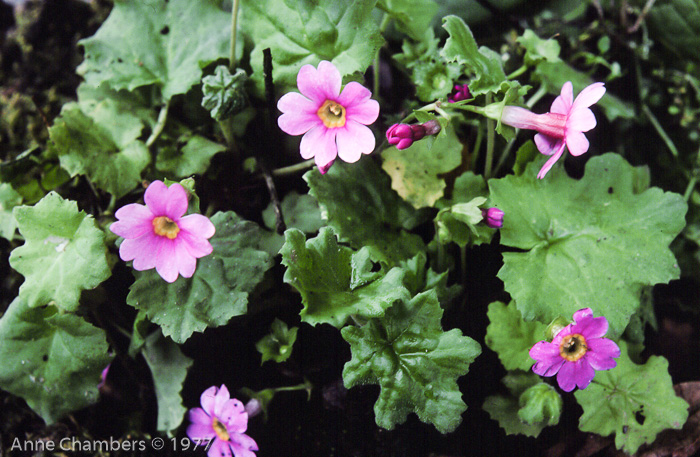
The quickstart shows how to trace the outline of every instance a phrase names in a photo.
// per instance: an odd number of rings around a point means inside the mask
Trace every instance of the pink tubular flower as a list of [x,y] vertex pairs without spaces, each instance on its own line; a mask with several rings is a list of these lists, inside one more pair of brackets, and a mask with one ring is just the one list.
[[594,377],[596,370],[609,370],[616,366],[615,358],[620,356],[620,349],[612,340],[602,337],[608,331],[608,323],[605,317],[592,318],[592,311],[589,307],[573,313],[574,323],[568,325],[558,332],[551,342],[541,341],[535,344],[529,351],[530,357],[537,361],[533,367],[533,372],[541,376],[552,376],[557,374],[557,382],[562,390],[569,392],[577,386],[581,389],[585,389]]
[[228,389],[222,384],[220,388],[213,386],[203,392],[200,399],[202,408],[197,407],[189,410],[189,419],[191,423],[188,427],[186,433],[193,442],[200,444],[206,444],[214,440],[208,451],[208,457],[255,457],[254,451],[259,450],[256,442],[244,433],[247,429],[248,415],[242,403],[236,399],[231,399]]
[[359,160],[362,154],[369,154],[374,150],[375,140],[373,132],[366,126],[375,122],[379,114],[379,105],[377,101],[370,99],[371,92],[357,82],[350,82],[341,90],[341,75],[335,66],[327,61],[321,61],[317,69],[310,65],[304,65],[300,70],[297,77],[298,88],[301,93],[286,93],[278,102],[278,109],[283,113],[278,119],[278,126],[286,133],[292,135],[303,135],[299,149],[304,160],[315,156],[315,162],[321,173],[325,173],[337,157],[348,163],[353,163]]
[[482,216],[484,221],[488,227],[493,228],[502,228],[503,224],[504,212],[498,208],[493,207],[486,209],[482,209]]
[[109,227],[111,231],[124,239],[119,248],[120,258],[125,261],[133,261],[133,267],[137,272],[154,268],[165,281],[172,283],[177,279],[179,274],[187,278],[192,276],[196,267],[196,259],[212,253],[212,247],[208,240],[215,234],[215,227],[208,218],[199,214],[184,215],[188,206],[187,192],[181,185],[176,183],[168,187],[161,181],[153,181],[146,190],[144,198],[146,205],[130,204],[118,209],[115,215],[118,220]]
[[504,106],[500,122],[517,128],[535,130],[539,132],[534,139],[540,153],[551,156],[542,168],[538,174],[538,178],[542,179],[562,155],[566,145],[572,155],[578,156],[586,152],[589,147],[589,142],[583,132],[587,132],[596,126],[596,119],[589,107],[599,101],[606,91],[603,83],[594,83],[583,89],[577,97],[573,100],[573,89],[570,81],[563,85],[560,95],[554,100],[549,113],[541,114],[536,114],[524,108],[512,106]]

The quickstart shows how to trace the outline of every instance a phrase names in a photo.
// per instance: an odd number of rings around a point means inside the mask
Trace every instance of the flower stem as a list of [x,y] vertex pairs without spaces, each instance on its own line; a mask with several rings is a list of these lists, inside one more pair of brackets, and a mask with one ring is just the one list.
[[519,76],[527,71],[527,67],[526,65],[522,65],[522,66],[510,74],[506,76],[506,80],[510,80]]
[[239,5],[239,0],[233,0],[232,8],[231,27],[230,51],[229,64],[230,73],[234,74],[236,67],[236,52],[237,30],[237,24]]
[[161,108],[157,121],[156,125],[155,125],[151,134],[146,142],[146,146],[150,148],[160,135],[164,129],[167,119],[170,102],[170,98]]
[[[495,127],[494,120],[489,118],[487,121],[487,148],[485,162],[484,178],[488,180],[491,176],[495,143]],[[491,104],[492,100],[491,94],[486,94],[486,103],[487,105]]]
[[275,177],[287,176],[307,169],[313,167],[314,163],[314,159],[310,159],[303,162],[297,163],[297,164],[272,170],[271,174]]
[[547,93],[546,89],[544,85],[540,85],[540,86],[533,96],[524,104],[529,108],[527,109],[532,109],[535,104]]
[[[375,99],[379,97],[380,87],[380,55],[381,47],[376,52],[373,62],[373,94]],[[383,33],[386,29],[388,25],[391,18],[388,14],[384,13],[379,29],[380,33]]]
[[474,171],[480,152],[481,145],[483,141],[483,130],[481,127],[480,123],[478,123],[477,128],[477,136],[475,142],[474,142],[471,165],[470,169]]
[[684,199],[687,203],[688,202],[696,186],[698,180],[698,176],[694,175],[690,180],[687,186],[686,190],[684,194]]
[[665,131],[657,119],[645,103],[642,103],[642,110],[668,148],[672,155],[677,158],[679,154],[677,149],[675,145],[671,139]]

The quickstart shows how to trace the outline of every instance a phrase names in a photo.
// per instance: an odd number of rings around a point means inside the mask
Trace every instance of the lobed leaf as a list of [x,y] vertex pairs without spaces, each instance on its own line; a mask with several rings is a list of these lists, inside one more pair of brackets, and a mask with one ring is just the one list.
[[486,345],[498,354],[500,361],[507,370],[529,370],[535,362],[529,355],[529,351],[532,346],[545,338],[545,325],[537,321],[525,322],[522,317],[514,302],[507,305],[501,302],[494,302],[489,305],[487,314],[489,319],[485,340]]
[[13,239],[17,228],[17,224],[13,215],[13,208],[20,205],[22,202],[22,196],[14,190],[10,183],[0,183],[0,237],[2,237],[9,241]]

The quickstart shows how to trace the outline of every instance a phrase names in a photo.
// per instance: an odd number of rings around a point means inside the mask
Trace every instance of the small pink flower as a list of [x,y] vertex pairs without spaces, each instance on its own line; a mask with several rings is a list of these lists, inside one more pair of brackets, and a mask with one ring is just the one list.
[[350,82],[341,90],[341,75],[335,66],[327,61],[321,61],[317,69],[310,65],[304,65],[300,70],[297,77],[298,88],[301,94],[293,92],[285,94],[278,102],[278,109],[283,113],[278,119],[278,125],[286,133],[292,135],[303,135],[299,150],[304,159],[315,157],[316,164],[321,172],[325,174],[337,156],[347,163],[353,163],[359,160],[362,154],[370,154],[375,148],[375,139],[373,133],[367,126],[377,119],[379,112],[378,101],[370,99],[372,93],[357,82]]
[[594,83],[583,89],[577,97],[573,100],[573,89],[570,81],[563,85],[560,95],[554,100],[549,113],[541,114],[536,114],[524,108],[512,106],[507,106],[503,108],[501,119],[502,123],[518,128],[535,130],[539,132],[534,139],[539,151],[543,154],[552,156],[545,164],[538,174],[538,178],[542,179],[562,155],[566,145],[572,155],[578,156],[586,152],[589,147],[589,142],[583,132],[587,132],[596,126],[596,119],[589,107],[599,101],[606,91],[603,83]]
[[469,90],[468,85],[464,84],[465,85],[455,84],[453,90],[448,97],[448,102],[453,103],[464,100],[472,99],[473,97]]
[[189,410],[189,419],[191,423],[188,427],[186,433],[193,442],[200,444],[206,444],[214,440],[208,451],[208,457],[255,457],[254,451],[259,450],[256,442],[244,433],[247,429],[248,415],[242,402],[236,399],[231,399],[228,389],[222,384],[220,388],[213,386],[204,391],[200,399],[202,408],[197,407]]
[[488,227],[493,228],[501,228],[503,225],[504,212],[498,208],[493,207],[486,209],[482,209],[482,216],[484,221]]
[[437,120],[430,120],[422,124],[394,124],[386,131],[386,137],[389,144],[395,145],[398,150],[406,149],[412,145],[414,141],[417,141],[423,138],[427,135],[435,135],[440,132],[441,126]]
[[172,283],[177,279],[179,274],[187,278],[192,276],[196,268],[196,259],[208,255],[212,252],[212,247],[208,240],[215,234],[215,227],[208,218],[199,214],[184,215],[188,206],[187,192],[181,185],[176,183],[168,187],[161,181],[153,181],[146,190],[144,197],[146,205],[130,204],[118,209],[115,215],[118,220],[109,227],[111,231],[124,239],[119,248],[119,253],[122,260],[127,261],[133,260],[133,268],[138,271],[148,270],[154,268],[165,281]]
[[592,311],[589,307],[573,313],[574,323],[568,325],[558,332],[551,342],[541,341],[535,344],[529,351],[530,357],[537,361],[533,367],[533,372],[541,376],[552,376],[557,374],[557,382],[562,390],[569,392],[577,386],[581,389],[585,389],[594,377],[596,370],[609,370],[616,366],[615,358],[620,357],[620,348],[611,340],[603,337],[608,329],[608,323],[605,317],[592,318]]

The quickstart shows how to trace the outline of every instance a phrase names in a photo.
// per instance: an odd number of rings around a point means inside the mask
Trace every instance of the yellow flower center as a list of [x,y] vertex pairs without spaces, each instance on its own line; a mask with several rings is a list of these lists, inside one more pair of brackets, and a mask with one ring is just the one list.
[[584,336],[579,334],[572,334],[563,338],[560,344],[560,356],[567,360],[567,361],[574,362],[580,359],[587,353],[588,349]]
[[212,427],[216,434],[218,438],[224,441],[229,441],[230,437],[227,429],[225,425],[219,421],[215,416],[212,422]]
[[320,108],[318,109],[317,114],[327,128],[334,128],[343,127],[346,122],[346,110],[342,105],[330,100],[326,100]]
[[180,230],[177,224],[169,218],[165,216],[161,216],[159,217],[155,217],[152,222],[154,231],[154,233],[160,236],[164,236],[170,239],[175,239],[177,236]]

